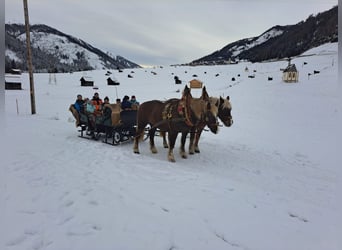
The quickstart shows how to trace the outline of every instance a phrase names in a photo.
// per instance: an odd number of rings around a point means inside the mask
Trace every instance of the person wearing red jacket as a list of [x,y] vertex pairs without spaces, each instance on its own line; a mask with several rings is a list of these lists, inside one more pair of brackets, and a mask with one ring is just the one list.
[[91,101],[91,103],[95,106],[95,110],[94,113],[97,114],[101,114],[101,111],[103,102],[101,98],[100,98],[98,93],[96,92],[95,92],[93,97]]

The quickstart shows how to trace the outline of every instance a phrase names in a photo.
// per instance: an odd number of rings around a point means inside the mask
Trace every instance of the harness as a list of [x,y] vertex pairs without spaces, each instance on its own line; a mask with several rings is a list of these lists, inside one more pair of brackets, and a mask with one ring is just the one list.
[[186,97],[183,96],[181,100],[178,102],[177,109],[177,113],[182,117],[180,118],[173,118],[172,111],[173,113],[173,107],[172,103],[168,103],[165,107],[162,113],[162,117],[163,121],[168,121],[170,127],[170,122],[173,121],[183,121],[185,122],[187,126],[192,127],[194,126],[193,122],[191,120],[192,116],[191,115],[190,102],[190,98]]
[[[178,99],[177,98],[178,103],[176,107],[175,106],[173,102],[170,102],[166,104],[162,112],[162,120],[161,120],[153,125],[152,128],[156,128],[160,125],[164,123],[168,123],[169,128],[172,129],[171,127],[171,123],[174,122],[185,122],[187,126],[191,127],[195,127],[202,123],[205,123],[208,118],[205,118],[205,114],[201,113],[201,118],[194,124],[192,120],[193,115],[190,107],[190,103],[191,99],[187,96],[183,96],[180,100]],[[180,117],[174,117],[173,112],[175,108]],[[149,136],[144,139],[145,141]],[[192,132],[196,133],[196,130]]]

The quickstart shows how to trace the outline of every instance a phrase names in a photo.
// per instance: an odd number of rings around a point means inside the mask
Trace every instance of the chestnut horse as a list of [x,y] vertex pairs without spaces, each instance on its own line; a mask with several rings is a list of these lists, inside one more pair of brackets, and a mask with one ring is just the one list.
[[[193,126],[190,131],[188,131],[182,132],[180,151],[182,158],[187,158],[187,156],[185,150],[185,144],[188,133],[190,133],[189,153],[194,154],[196,149],[194,143],[194,139],[197,139],[197,135],[201,136],[200,135],[203,130],[205,126],[208,126],[211,132],[215,134],[218,132],[218,127],[217,118],[215,121],[213,120],[210,121],[206,119],[203,119],[197,123],[196,126]],[[198,99],[209,100],[210,104],[211,113],[216,117],[218,116],[219,111],[218,109],[220,104],[220,100],[217,98],[209,98],[209,96],[207,92],[205,86],[202,90],[202,94],[200,98]],[[161,132],[161,136],[163,137],[163,144],[164,148],[168,148],[168,144],[166,138],[166,134],[165,132]],[[220,114],[222,115],[222,109]],[[196,146],[198,144],[198,140],[197,142]],[[199,141],[199,136],[198,139]]]
[[[155,100],[145,102],[140,105],[137,115],[137,130],[133,149],[134,153],[139,153],[139,142],[142,138],[144,133],[145,127],[149,124],[151,127],[149,131],[150,143],[150,148],[152,153],[157,153],[154,141],[154,136],[157,128],[162,132],[168,132],[169,147],[168,154],[168,161],[175,162],[173,151],[176,139],[179,132],[186,133],[190,132],[198,124],[207,121],[213,131],[217,130],[216,114],[213,114],[209,100],[205,100],[201,98],[192,98],[189,87],[185,86],[182,99],[170,99],[164,102]],[[201,91],[203,91],[207,94],[205,88]]]
[[[223,122],[224,126],[229,127],[233,124],[233,121],[231,113],[232,107],[231,105],[229,96],[228,95],[225,99],[221,97],[220,98],[212,97],[209,98],[211,105],[211,107],[218,107],[217,117]],[[205,126],[207,125],[213,133],[217,134],[217,131],[213,131],[208,123],[204,122],[200,123],[197,124],[197,125],[190,133],[189,154],[200,153],[200,151],[198,145],[201,134],[204,129]],[[182,133],[181,146],[181,152],[184,152],[183,155],[185,155],[185,146],[186,137],[188,133]],[[163,138],[163,142],[164,148],[168,148],[168,144],[166,140],[166,136],[165,133],[162,133]],[[201,98],[206,98],[202,94]]]
[[[233,119],[231,113],[232,107],[231,105],[229,96],[228,95],[225,99],[220,96],[219,98],[214,97],[210,97],[210,102],[213,103],[218,103],[218,113],[217,115],[219,119],[223,122],[224,126],[229,127],[233,124]],[[189,151],[190,155],[195,153],[193,152],[200,153],[200,151],[198,145],[201,134],[205,126],[205,124],[200,124],[197,128],[196,133],[192,134],[191,134],[190,138]]]
[[[211,97],[207,96],[207,92],[202,92],[202,96],[199,98],[205,99],[209,99],[210,103],[211,103],[211,107],[218,107],[217,115],[226,127],[230,127],[233,123],[233,118],[231,113],[232,107],[229,96],[225,98],[219,97],[221,98]],[[196,128],[194,128],[190,133],[189,154],[200,153],[198,145],[199,140],[204,129],[204,127],[208,125],[205,121],[197,124]],[[183,133],[181,141],[181,152],[185,152],[185,145],[186,137],[187,133]],[[167,148],[168,146],[165,133],[163,133],[163,142],[164,148]],[[211,131],[216,135],[217,131],[214,131],[208,126]]]

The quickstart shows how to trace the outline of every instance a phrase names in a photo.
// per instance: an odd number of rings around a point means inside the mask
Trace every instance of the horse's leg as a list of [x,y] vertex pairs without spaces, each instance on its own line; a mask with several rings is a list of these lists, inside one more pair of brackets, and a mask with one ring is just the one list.
[[168,148],[168,143],[166,139],[166,132],[162,131],[159,133],[162,135],[163,139],[163,146],[164,148]]
[[142,136],[142,134],[144,131],[144,129],[142,129],[138,127],[137,126],[136,136],[135,134],[134,141],[133,152],[137,154],[141,153],[139,151],[139,142]]
[[190,136],[189,149],[189,154],[194,154],[195,152],[194,140],[196,135],[196,129],[192,129],[190,132]]
[[173,151],[175,144],[176,139],[178,134],[178,132],[168,132],[169,147],[168,154],[168,160],[171,162],[175,162],[175,160],[174,156]]
[[149,132],[150,142],[150,149],[152,153],[158,153],[158,152],[155,146],[154,139],[155,134],[156,130],[156,128],[151,128]]
[[195,134],[194,149],[194,150],[196,153],[200,153],[200,150],[198,145],[201,134],[203,130],[203,128],[198,128],[196,133]]
[[180,153],[181,157],[185,159],[187,158],[187,155],[185,151],[185,145],[186,139],[188,132],[182,132],[181,140]]
[[139,142],[142,138],[144,134],[145,128],[145,126],[143,125],[138,125],[136,131],[136,136],[135,134],[134,141],[133,152],[138,154],[140,153],[139,150]]

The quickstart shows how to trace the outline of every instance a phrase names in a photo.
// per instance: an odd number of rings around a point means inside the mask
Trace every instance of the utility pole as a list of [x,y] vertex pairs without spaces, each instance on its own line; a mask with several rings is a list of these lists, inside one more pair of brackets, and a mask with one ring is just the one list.
[[34,85],[33,75],[32,58],[31,48],[30,41],[30,28],[29,24],[28,7],[27,0],[23,0],[24,8],[25,22],[26,36],[27,56],[27,61],[29,73],[30,88],[31,108],[31,112],[32,114],[36,114],[35,98]]

